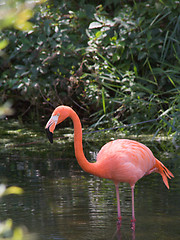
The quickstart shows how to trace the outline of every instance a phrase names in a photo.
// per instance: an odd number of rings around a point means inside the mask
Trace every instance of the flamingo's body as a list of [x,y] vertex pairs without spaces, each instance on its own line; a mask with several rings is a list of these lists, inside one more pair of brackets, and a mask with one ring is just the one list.
[[135,221],[134,206],[134,187],[136,182],[145,175],[147,175],[153,172],[157,172],[161,174],[165,185],[169,188],[167,177],[170,178],[174,175],[158,160],[154,156],[149,148],[142,144],[136,141],[124,139],[120,139],[109,142],[102,147],[97,156],[97,161],[93,163],[88,162],[84,155],[83,151],[82,142],[82,129],[79,117],[70,107],[64,106],[58,106],[54,111],[51,117],[46,126],[47,134],[50,141],[52,142],[52,134],[54,130],[56,125],[63,121],[68,117],[72,118],[74,125],[74,140],[75,154],[78,162],[84,171],[88,172],[99,177],[110,179],[115,183],[116,189],[118,209],[118,219],[121,220],[120,204],[119,199],[119,193],[118,184],[121,182],[126,182],[130,184],[132,191],[132,221]]
[[152,169],[156,162],[155,158],[149,148],[142,144],[136,141],[124,139],[119,139],[110,142],[104,145],[99,152],[97,156],[97,162],[103,170],[102,178],[106,178],[111,179],[115,182],[126,182],[130,184],[130,186],[134,185],[138,180],[148,173],[149,170]]

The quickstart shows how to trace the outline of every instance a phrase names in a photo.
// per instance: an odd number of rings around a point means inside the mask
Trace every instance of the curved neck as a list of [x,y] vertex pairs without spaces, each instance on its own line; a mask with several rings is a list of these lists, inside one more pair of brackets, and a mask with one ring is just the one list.
[[83,151],[82,140],[82,128],[80,120],[76,112],[71,109],[69,117],[72,119],[74,126],[74,143],[75,155],[77,160],[79,164],[83,170],[92,174],[97,175],[96,172],[96,163],[90,163],[86,158]]

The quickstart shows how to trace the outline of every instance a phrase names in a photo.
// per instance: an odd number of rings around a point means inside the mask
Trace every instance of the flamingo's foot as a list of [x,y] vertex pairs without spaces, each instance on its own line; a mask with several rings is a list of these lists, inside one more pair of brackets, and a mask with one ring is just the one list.
[[136,219],[134,218],[130,220],[132,221],[130,222],[135,223],[136,221]]

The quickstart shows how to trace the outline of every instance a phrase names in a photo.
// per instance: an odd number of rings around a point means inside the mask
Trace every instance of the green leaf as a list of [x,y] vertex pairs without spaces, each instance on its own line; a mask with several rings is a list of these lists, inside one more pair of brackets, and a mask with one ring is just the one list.
[[104,87],[102,89],[102,101],[104,114],[106,114],[106,107],[105,100]]
[[22,31],[28,31],[32,29],[33,24],[27,21],[28,20],[33,16],[33,11],[30,9],[25,9],[23,10],[18,14],[14,24],[14,27]]
[[4,195],[15,194],[22,194],[23,193],[23,189],[19,187],[14,186],[10,186],[12,187],[9,187],[5,190]]
[[101,23],[97,22],[92,22],[91,24],[90,22],[89,29],[93,29],[102,27],[103,25]]
[[8,45],[9,41],[7,39],[3,39],[5,40],[0,41],[0,50],[3,49]]
[[102,34],[104,32],[101,31],[96,32],[96,36],[95,34],[96,38],[99,38]]
[[51,22],[49,20],[45,20],[44,25],[44,29],[46,33],[47,36],[50,36],[51,32],[51,28],[50,25],[51,27]]

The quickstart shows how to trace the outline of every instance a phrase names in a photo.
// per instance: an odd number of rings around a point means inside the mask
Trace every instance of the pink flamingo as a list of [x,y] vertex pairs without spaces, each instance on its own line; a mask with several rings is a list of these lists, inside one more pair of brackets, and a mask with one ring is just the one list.
[[115,185],[117,199],[118,221],[120,224],[121,220],[120,202],[119,195],[119,182],[126,182],[130,184],[132,197],[132,220],[135,228],[134,194],[135,183],[141,178],[146,175],[150,174],[154,172],[160,173],[167,188],[169,189],[168,178],[174,177],[172,173],[158,160],[154,156],[150,149],[141,143],[133,140],[123,139],[119,139],[109,142],[102,147],[97,156],[97,161],[91,164],[86,158],[83,152],[82,139],[82,128],[80,120],[78,116],[75,111],[71,108],[67,106],[58,106],[54,111],[46,126],[47,135],[51,143],[53,143],[53,133],[56,126],[58,124],[65,120],[69,116],[72,120],[74,125],[74,141],[75,155],[78,162],[82,169],[87,172],[96,176],[109,179],[113,181]]

